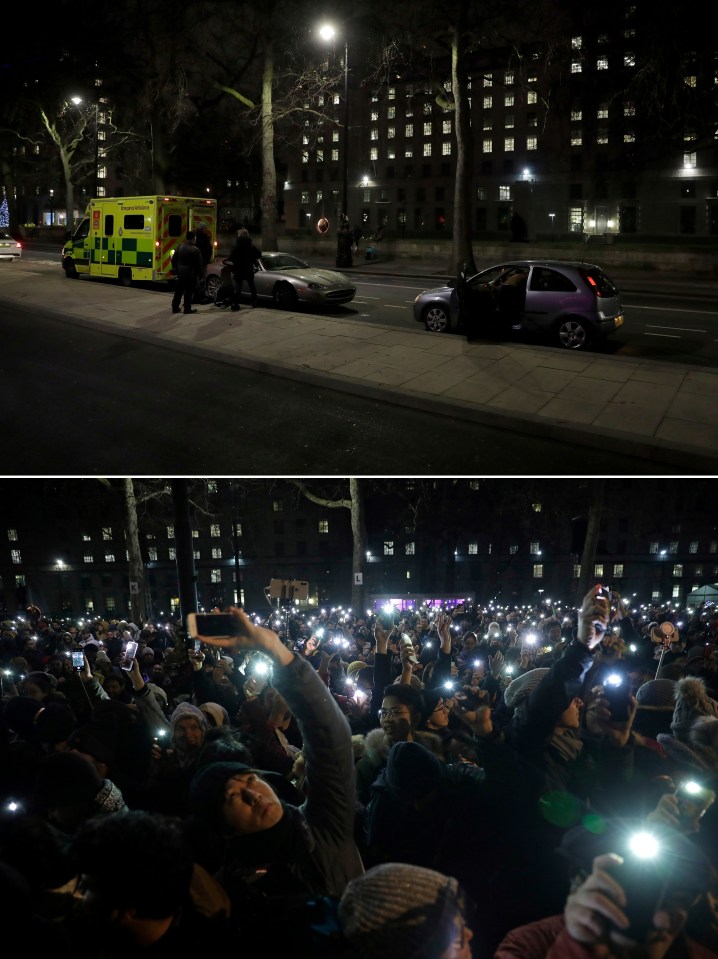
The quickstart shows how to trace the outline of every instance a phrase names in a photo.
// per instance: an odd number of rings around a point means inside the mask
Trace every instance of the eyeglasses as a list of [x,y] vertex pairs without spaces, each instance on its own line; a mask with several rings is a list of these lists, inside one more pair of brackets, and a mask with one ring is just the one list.
[[406,715],[406,709],[394,708],[395,707],[387,709],[379,709],[378,712],[379,718],[397,718],[401,716]]

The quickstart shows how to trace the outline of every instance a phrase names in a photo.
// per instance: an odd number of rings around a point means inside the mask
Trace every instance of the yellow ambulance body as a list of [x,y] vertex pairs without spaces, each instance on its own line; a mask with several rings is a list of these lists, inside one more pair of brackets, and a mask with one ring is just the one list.
[[117,279],[126,286],[135,281],[163,281],[173,279],[171,260],[174,250],[190,230],[196,230],[200,223],[206,224],[212,247],[216,251],[217,204],[215,199],[166,196],[93,198],[87,206],[84,217],[73,234],[69,235],[62,252],[62,265],[68,278],[77,278],[80,274]]

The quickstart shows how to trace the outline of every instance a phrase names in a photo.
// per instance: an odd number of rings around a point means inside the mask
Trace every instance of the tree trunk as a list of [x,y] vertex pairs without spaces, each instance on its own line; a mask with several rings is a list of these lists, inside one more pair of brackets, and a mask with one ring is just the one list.
[[466,265],[469,276],[476,272],[471,239],[471,233],[472,135],[466,66],[467,55],[465,50],[466,24],[466,6],[460,3],[457,21],[452,39],[452,86],[455,109],[454,121],[456,148],[456,158],[453,213],[454,219],[451,260],[448,271],[451,276],[457,276]]
[[[363,494],[359,480],[355,478],[350,478],[351,520],[353,543],[352,583],[351,598],[352,610],[355,616],[362,616],[364,608],[364,592],[363,575],[365,556],[366,533]],[[357,582],[358,575],[362,578],[362,583]]]
[[130,612],[133,622],[139,626],[145,625],[147,621],[147,600],[145,588],[144,569],[139,538],[137,511],[137,506],[132,478],[124,478],[123,483],[124,501],[125,507],[127,544],[129,560],[129,583],[137,583],[137,593],[130,591]]
[[272,40],[268,38],[265,46],[262,85],[261,120],[262,130],[262,197],[261,250],[277,250],[276,204],[276,170],[274,154],[273,117],[273,85],[274,77]]
[[589,486],[589,494],[590,498],[587,529],[581,561],[581,570],[578,585],[578,594],[576,601],[579,606],[595,579],[594,568],[605,494],[605,478],[592,480]]

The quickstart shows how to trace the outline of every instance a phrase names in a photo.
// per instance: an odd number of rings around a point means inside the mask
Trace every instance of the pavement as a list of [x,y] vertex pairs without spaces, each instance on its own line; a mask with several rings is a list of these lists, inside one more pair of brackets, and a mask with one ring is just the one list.
[[[462,336],[429,334],[421,327],[405,331],[355,318],[317,315],[303,311],[283,312],[271,307],[243,308],[237,312],[199,304],[196,315],[172,314],[167,291],[140,287],[124,288],[109,280],[87,279],[67,280],[58,263],[38,260],[29,253],[18,263],[0,263],[0,300],[40,310],[67,321],[262,372],[374,399],[504,429],[520,435],[541,436],[576,446],[576,475],[582,475],[580,447],[607,450],[606,474],[615,475],[610,454],[618,452],[676,468],[676,475],[718,474],[718,370],[638,358],[571,352],[552,347],[479,341],[468,343]],[[436,262],[397,261],[389,263],[356,264],[351,272],[424,278],[427,288],[444,282],[446,274],[436,272]],[[527,474],[551,475],[550,463],[527,463]]]

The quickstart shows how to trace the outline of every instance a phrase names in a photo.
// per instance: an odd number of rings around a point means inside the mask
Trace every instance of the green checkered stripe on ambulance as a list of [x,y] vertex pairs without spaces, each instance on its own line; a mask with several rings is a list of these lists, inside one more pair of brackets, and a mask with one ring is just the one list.
[[144,241],[149,249],[138,249],[138,240],[134,238],[124,238],[114,241],[114,249],[109,248],[112,238],[105,237],[96,239],[93,254],[93,262],[100,262],[100,257],[97,255],[100,249],[106,252],[106,258],[104,262],[109,265],[121,265],[134,266],[151,269],[153,264],[153,248],[151,239]]

